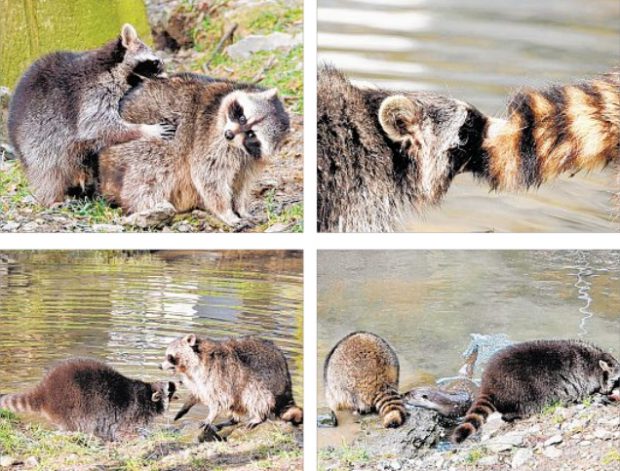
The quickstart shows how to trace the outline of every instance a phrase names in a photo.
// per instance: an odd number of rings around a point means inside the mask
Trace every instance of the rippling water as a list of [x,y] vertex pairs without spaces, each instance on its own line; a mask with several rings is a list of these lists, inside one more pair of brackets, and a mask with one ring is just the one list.
[[[603,72],[620,63],[620,3],[616,0],[526,0],[518,2],[505,0],[319,0],[319,60],[333,63],[355,80],[393,89],[437,91],[469,101],[487,113],[502,115],[510,92],[522,86],[539,86],[552,81],[567,81]],[[592,232],[618,230],[617,214],[610,201],[611,192],[619,187],[610,168],[601,173],[563,177],[540,190],[522,194],[489,194],[488,188],[465,175],[456,178],[441,207],[411,218],[405,228],[416,231],[583,231]]]
[[[456,375],[463,362],[462,353],[470,343],[470,334],[506,334],[512,342],[546,338],[582,338],[611,351],[620,359],[620,251],[606,252],[466,251],[372,251],[319,252],[318,287],[318,313],[319,407],[325,406],[322,378],[323,362],[329,350],[342,337],[355,329],[374,332],[388,340],[398,353],[401,365],[401,389],[405,390],[419,384],[431,384],[437,379]],[[351,433],[351,428],[320,430],[321,443],[327,444]]]
[[[204,336],[223,337],[253,334],[273,340],[286,354],[292,374],[296,400],[302,404],[302,258],[300,252],[184,252],[130,253],[108,252],[5,252],[0,254],[0,392],[18,391],[37,383],[48,366],[58,359],[82,355],[94,357],[105,361],[126,375],[150,381],[169,377],[157,368],[171,339],[194,331]],[[197,409],[189,420],[205,416]]]

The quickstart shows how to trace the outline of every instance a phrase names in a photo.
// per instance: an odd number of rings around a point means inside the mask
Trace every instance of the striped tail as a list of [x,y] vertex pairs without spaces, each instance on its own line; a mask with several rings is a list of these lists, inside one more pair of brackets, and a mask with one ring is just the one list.
[[37,412],[39,408],[36,402],[32,400],[29,393],[25,393],[21,394],[14,394],[0,395],[0,409],[5,409],[15,413],[32,412]]
[[456,428],[453,433],[452,440],[455,443],[461,443],[471,435],[481,428],[490,414],[496,411],[495,407],[492,403],[489,396],[485,394],[481,394],[474,402],[467,412],[463,423]]
[[405,422],[406,412],[402,397],[395,389],[389,389],[378,394],[373,402],[374,407],[382,419],[383,426],[387,428],[395,428],[400,426]]
[[482,146],[482,158],[480,162],[483,168],[473,169],[474,173],[487,179],[494,189],[505,190],[515,190],[537,186],[566,172],[576,173],[581,170],[589,171],[601,168],[611,163],[620,161],[620,72],[612,72],[600,78],[571,85],[555,86],[542,90],[531,89],[522,91],[515,96],[509,106],[507,120],[490,118]]

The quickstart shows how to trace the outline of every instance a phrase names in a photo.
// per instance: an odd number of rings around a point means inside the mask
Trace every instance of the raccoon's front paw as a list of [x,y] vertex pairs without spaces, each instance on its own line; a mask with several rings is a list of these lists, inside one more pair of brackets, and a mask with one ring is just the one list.
[[216,441],[221,442],[226,440],[218,434],[216,428],[211,424],[203,424],[203,429],[199,435],[197,440],[201,443],[206,442],[212,442]]
[[146,138],[161,139],[163,140],[173,138],[176,128],[172,125],[163,123],[161,124],[155,124],[151,125],[145,124],[141,125],[141,130],[143,134]]

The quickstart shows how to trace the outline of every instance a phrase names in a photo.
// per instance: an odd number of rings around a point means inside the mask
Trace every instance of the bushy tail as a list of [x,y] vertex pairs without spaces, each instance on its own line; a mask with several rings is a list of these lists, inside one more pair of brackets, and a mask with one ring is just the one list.
[[587,171],[601,168],[611,163],[620,161],[620,73],[612,72],[602,77],[572,85],[554,86],[544,89],[527,89],[516,94],[511,101],[506,120],[490,118],[482,145],[483,157],[480,162],[484,168],[474,169],[475,173],[488,180],[492,187],[501,190],[517,190],[539,185],[566,172],[576,173],[581,170]]
[[389,389],[378,394],[374,400],[373,404],[376,410],[381,417],[384,427],[389,428],[393,428],[401,426],[404,423],[406,415],[406,411],[402,397],[395,389]]
[[471,435],[481,428],[490,414],[497,410],[490,400],[489,396],[485,394],[481,394],[476,399],[467,412],[463,423],[454,430],[452,437],[452,441],[455,443],[461,443]]
[[280,414],[280,418],[285,421],[289,422],[294,425],[298,425],[303,424],[303,409],[292,402],[288,407],[286,407],[282,410]]
[[37,412],[39,409],[37,402],[32,400],[29,393],[22,394],[14,394],[0,395],[0,409],[5,409],[15,413],[30,412]]

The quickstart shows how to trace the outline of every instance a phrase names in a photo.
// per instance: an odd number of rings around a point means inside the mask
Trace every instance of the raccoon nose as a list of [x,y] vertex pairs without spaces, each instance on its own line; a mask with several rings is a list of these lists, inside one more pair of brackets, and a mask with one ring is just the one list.
[[224,133],[225,138],[230,141],[231,140],[235,137],[234,133],[230,130],[226,130]]

